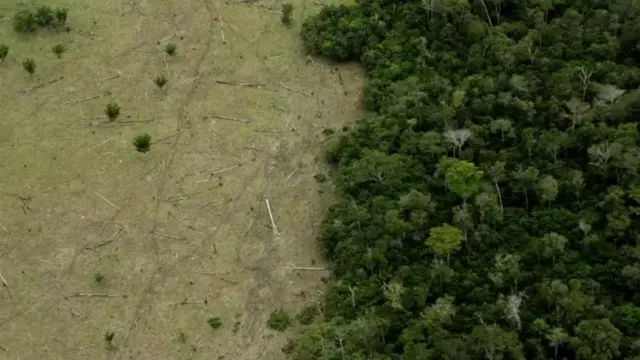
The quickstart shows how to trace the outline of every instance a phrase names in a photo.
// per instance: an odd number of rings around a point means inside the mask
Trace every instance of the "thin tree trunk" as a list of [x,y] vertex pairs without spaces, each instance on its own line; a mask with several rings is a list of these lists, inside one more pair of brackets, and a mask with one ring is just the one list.
[[484,9],[488,22],[491,27],[493,26],[491,18],[485,3],[484,0],[480,0],[481,3]]
[[502,199],[501,196],[501,192],[500,190],[497,182],[494,182],[498,196],[501,212],[504,212]]

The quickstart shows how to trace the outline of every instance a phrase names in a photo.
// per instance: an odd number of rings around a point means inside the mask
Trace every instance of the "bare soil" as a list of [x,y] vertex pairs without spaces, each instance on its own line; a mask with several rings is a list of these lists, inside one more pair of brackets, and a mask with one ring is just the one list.
[[[318,299],[321,280],[329,271],[291,270],[291,266],[324,267],[316,239],[318,226],[331,200],[332,184],[315,181],[314,174],[327,174],[321,158],[327,127],[339,131],[349,119],[357,118],[363,76],[355,66],[337,66],[306,56],[298,38],[302,19],[319,9],[319,2],[294,0],[294,27],[282,26],[279,12],[282,3],[193,0],[164,0],[130,2],[119,0],[51,2],[69,7],[70,33],[43,30],[32,36],[20,36],[11,30],[11,16],[23,5],[7,0],[0,0],[0,42],[10,46],[9,58],[0,65],[0,272],[7,285],[0,289],[0,359],[281,359],[281,348],[296,326],[281,334],[267,328],[266,321],[270,312],[283,306],[292,316]],[[152,150],[145,154],[134,151],[132,137],[145,132],[152,136]],[[123,108],[117,122],[107,122],[104,106],[113,100]],[[20,65],[26,56],[36,60],[36,72],[31,78]],[[155,86],[152,78],[165,73],[169,80],[166,94]],[[59,60],[49,49],[60,42],[68,49]],[[178,46],[177,55],[167,58],[163,50],[168,42]],[[214,330],[206,321],[213,316],[222,318],[222,327]],[[113,349],[106,347],[106,332],[114,332]],[[272,225],[265,199],[270,205],[277,232]]]

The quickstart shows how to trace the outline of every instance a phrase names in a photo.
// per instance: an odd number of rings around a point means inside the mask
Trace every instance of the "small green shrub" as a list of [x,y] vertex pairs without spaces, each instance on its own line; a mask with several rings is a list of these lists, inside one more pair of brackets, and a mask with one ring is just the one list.
[[42,27],[51,27],[55,25],[55,19],[54,12],[52,8],[46,5],[45,5],[38,8],[35,12],[35,18],[36,24]]
[[105,277],[102,273],[98,272],[96,273],[95,273],[93,277],[95,282],[99,285],[104,283],[105,279]]
[[216,329],[220,328],[222,325],[222,321],[220,317],[212,317],[208,319],[207,322],[211,328]]
[[292,21],[292,17],[293,5],[290,3],[286,3],[282,5],[282,13],[281,20],[284,25],[289,26],[291,25]]
[[55,9],[54,14],[57,21],[60,26],[66,25],[66,23],[68,16],[68,9],[66,8],[60,8],[60,7]]
[[133,144],[138,152],[146,153],[150,150],[151,142],[151,137],[149,134],[145,133],[141,134],[134,137]]
[[155,77],[154,82],[158,88],[163,89],[165,89],[164,88],[168,82],[168,79],[163,75],[161,74]]
[[31,58],[27,58],[22,62],[23,68],[28,72],[31,77],[35,71],[36,67],[35,61]]
[[35,14],[30,10],[24,9],[19,11],[14,15],[13,20],[13,27],[14,31],[21,33],[31,33],[37,31],[37,23]]
[[115,121],[118,117],[120,114],[121,109],[119,105],[115,102],[111,102],[106,105],[105,112],[106,115],[110,121]]
[[169,56],[173,56],[176,54],[177,50],[177,46],[174,44],[170,43],[165,46],[165,51]]
[[54,54],[59,58],[61,58],[62,54],[66,51],[66,49],[65,45],[61,44],[56,44],[58,45],[54,45],[51,49]]
[[115,333],[113,332],[109,332],[109,331],[105,333],[104,338],[104,339],[106,343],[106,347],[109,349],[114,349],[115,347],[113,343],[113,340],[115,336]]
[[274,330],[279,331],[283,331],[287,329],[291,322],[291,319],[287,312],[281,308],[276,310],[271,313],[267,322],[268,327]]
[[0,44],[0,62],[4,62],[4,61],[8,55],[9,51],[9,47],[8,46],[4,44]]

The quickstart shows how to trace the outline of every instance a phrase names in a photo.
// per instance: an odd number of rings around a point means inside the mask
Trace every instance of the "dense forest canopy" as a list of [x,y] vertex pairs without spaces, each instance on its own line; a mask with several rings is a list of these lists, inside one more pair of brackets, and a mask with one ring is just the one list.
[[352,6],[329,6],[303,24],[302,36],[310,51],[336,60],[358,60],[369,74],[364,102],[376,114],[332,140],[327,159],[335,165],[335,179],[341,200],[333,207],[324,222],[321,240],[334,266],[334,278],[325,295],[324,320],[303,329],[284,350],[295,360],[558,359],[603,360],[640,358],[640,154],[637,122],[640,116],[640,3],[635,0],[361,0]]

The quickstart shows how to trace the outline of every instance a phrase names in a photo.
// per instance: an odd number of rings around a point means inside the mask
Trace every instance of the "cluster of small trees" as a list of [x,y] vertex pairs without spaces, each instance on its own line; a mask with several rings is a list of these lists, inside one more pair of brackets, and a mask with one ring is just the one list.
[[640,3],[634,0],[565,0],[561,1],[465,0],[386,1],[370,0],[351,6],[329,6],[303,24],[302,36],[309,51],[340,60],[359,60],[369,74],[364,97],[365,105],[376,114],[331,139],[327,158],[335,167],[335,181],[340,198],[323,222],[321,240],[335,271],[326,293],[322,322],[311,325],[294,338],[285,351],[295,360],[372,359],[576,359],[581,360],[640,359],[637,340],[640,335],[640,152],[637,122],[640,109]]

